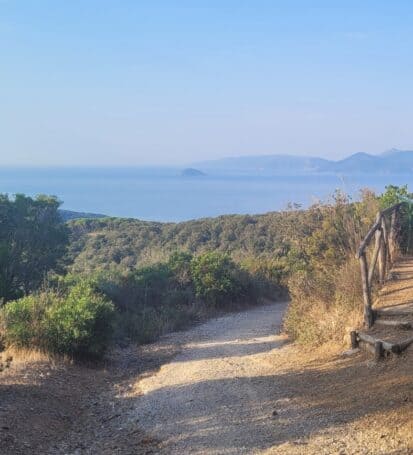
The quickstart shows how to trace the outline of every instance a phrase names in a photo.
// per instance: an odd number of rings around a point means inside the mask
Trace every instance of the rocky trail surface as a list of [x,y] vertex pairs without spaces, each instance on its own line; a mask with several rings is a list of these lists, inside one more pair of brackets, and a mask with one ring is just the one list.
[[123,349],[112,353],[104,367],[71,365],[38,358],[13,361],[10,369],[0,375],[0,454],[8,454],[314,454],[413,454],[413,359],[410,350],[402,356],[375,364],[363,352],[351,357],[337,355],[337,349],[304,350],[287,342],[280,332],[285,303],[272,303],[210,320],[187,331],[171,334],[150,345]]

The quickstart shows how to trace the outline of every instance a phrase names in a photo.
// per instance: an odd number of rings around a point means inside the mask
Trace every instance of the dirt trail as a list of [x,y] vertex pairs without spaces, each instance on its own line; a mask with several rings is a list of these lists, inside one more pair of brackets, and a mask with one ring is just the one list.
[[104,368],[59,364],[38,360],[15,365],[0,377],[0,454],[96,455],[169,454],[266,454],[348,454],[413,454],[413,351],[409,351],[401,357],[375,364],[363,353],[349,357],[337,355],[337,349],[304,350],[290,343],[279,332],[285,304],[276,303],[214,319],[185,332],[174,333],[150,345],[124,349],[114,352]]
[[271,441],[274,425],[272,419],[274,408],[271,391],[265,385],[265,377],[271,378],[274,367],[270,353],[285,343],[285,337],[279,335],[285,304],[279,303],[213,320],[186,333],[180,352],[171,363],[164,365],[158,373],[140,381],[137,385],[144,395],[137,403],[135,414],[145,431],[161,440],[160,450],[169,454],[204,453],[213,454],[218,453],[239,454],[257,447],[257,440],[262,447]]

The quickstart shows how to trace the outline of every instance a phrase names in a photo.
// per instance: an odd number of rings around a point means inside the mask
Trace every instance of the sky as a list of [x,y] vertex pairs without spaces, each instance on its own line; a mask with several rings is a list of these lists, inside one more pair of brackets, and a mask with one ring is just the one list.
[[389,148],[413,149],[413,2],[409,1],[227,0],[71,0],[0,0],[0,165],[108,165],[129,166],[188,163],[231,156],[285,153],[340,158],[355,152],[380,153]]

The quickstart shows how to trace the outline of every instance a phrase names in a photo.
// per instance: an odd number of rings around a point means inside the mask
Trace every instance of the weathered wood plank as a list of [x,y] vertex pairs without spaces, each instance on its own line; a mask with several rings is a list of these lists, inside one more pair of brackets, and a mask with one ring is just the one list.
[[374,346],[377,341],[381,341],[383,349],[387,350],[385,351],[393,352],[394,346],[394,344],[376,338],[370,335],[360,332],[358,332],[357,335],[360,340],[373,346]]
[[400,343],[398,343],[399,349],[400,347],[400,352],[404,350],[413,343],[413,337],[407,339]]
[[396,210],[401,207],[404,203],[402,202],[395,204],[394,205],[389,207],[385,209],[380,212],[382,216],[386,216],[391,214],[394,210]]
[[391,310],[375,309],[374,312],[377,317],[381,317],[386,316],[392,317],[413,316],[413,312],[412,311],[404,310],[400,310],[394,309],[396,310]]
[[412,323],[404,321],[395,320],[377,319],[375,322],[376,325],[379,325],[392,327],[401,329],[406,330],[412,329]]
[[365,252],[365,250],[369,244],[373,236],[378,229],[380,229],[381,223],[381,218],[380,216],[378,221],[377,219],[376,221],[372,226],[361,243],[357,253],[356,256],[357,259],[360,259],[361,257]]
[[377,214],[377,217],[375,222],[370,229],[360,244],[359,248],[356,254],[356,258],[359,259],[369,244],[373,236],[378,228],[380,228],[381,224],[380,220],[384,219],[385,217],[389,215],[394,211],[398,209],[403,203],[398,203],[388,208],[383,210]]

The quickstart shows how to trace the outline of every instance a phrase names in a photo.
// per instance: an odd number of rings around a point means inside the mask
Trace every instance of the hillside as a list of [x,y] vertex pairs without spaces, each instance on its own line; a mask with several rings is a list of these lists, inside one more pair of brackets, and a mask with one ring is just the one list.
[[87,218],[102,218],[106,217],[106,215],[93,213],[85,212],[81,212],[73,211],[69,210],[59,209],[59,213],[63,221],[67,221],[71,220]]
[[273,258],[285,256],[293,239],[309,233],[310,226],[305,224],[313,217],[310,211],[292,211],[290,212],[274,212],[262,215],[251,216],[247,215],[228,215],[215,218],[208,218],[178,223],[167,223],[149,222],[132,219],[113,218],[78,220],[69,222],[71,233],[70,257],[74,262],[73,268],[77,271],[88,271],[101,268],[108,269],[115,265],[119,265],[128,268],[165,259],[172,252],[180,250],[196,253],[213,250],[229,253],[235,258],[266,255]]

